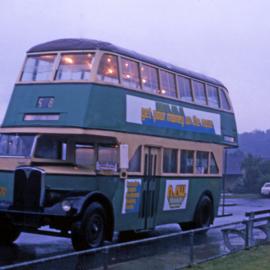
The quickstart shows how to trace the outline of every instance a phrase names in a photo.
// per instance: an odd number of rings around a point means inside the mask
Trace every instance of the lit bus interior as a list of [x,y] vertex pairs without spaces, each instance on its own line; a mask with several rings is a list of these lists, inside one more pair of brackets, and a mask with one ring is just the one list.
[[100,51],[90,52],[69,52],[28,55],[19,79],[18,83],[67,82],[75,81],[78,82],[90,82],[103,83],[122,86],[134,90],[143,91],[148,93],[167,97],[197,104],[227,111],[232,110],[226,88],[212,84],[159,68],[158,66],[151,65],[147,63],[136,61],[133,59]]

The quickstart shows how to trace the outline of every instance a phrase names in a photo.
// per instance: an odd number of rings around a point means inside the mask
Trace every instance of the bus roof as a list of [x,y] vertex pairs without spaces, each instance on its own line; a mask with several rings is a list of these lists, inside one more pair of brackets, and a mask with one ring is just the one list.
[[116,46],[110,43],[96,40],[88,39],[73,39],[60,39],[47,42],[37,45],[29,49],[27,53],[47,52],[52,51],[61,51],[84,50],[102,50],[111,52],[123,55],[129,57],[137,59],[140,61],[159,66],[159,67],[173,71],[193,78],[211,83],[220,86],[224,87],[224,85],[219,81],[215,79],[199,73],[187,70],[188,69],[181,68],[165,62],[161,61],[151,57],[146,56],[130,50]]

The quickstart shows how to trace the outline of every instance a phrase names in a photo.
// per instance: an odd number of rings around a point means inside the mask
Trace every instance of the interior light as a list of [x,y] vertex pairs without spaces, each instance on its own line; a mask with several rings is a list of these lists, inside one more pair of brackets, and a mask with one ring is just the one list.
[[126,78],[130,79],[132,77],[128,74],[127,73]]
[[65,56],[63,59],[64,61],[65,62],[69,64],[73,64],[73,62],[74,62],[72,58],[70,57]]
[[166,90],[162,89],[161,90],[161,94],[166,94]]
[[142,79],[142,82],[145,83],[147,82],[146,79]]
[[107,62],[110,63],[111,62],[111,58],[107,58]]
[[44,59],[48,59],[49,60],[55,57],[54,55],[41,55],[40,58]]
[[89,57],[90,59],[92,56],[90,53],[86,55]]
[[106,71],[110,74],[113,74],[113,69],[110,69],[110,68]]
[[128,63],[126,61],[125,66],[126,67],[128,67]]

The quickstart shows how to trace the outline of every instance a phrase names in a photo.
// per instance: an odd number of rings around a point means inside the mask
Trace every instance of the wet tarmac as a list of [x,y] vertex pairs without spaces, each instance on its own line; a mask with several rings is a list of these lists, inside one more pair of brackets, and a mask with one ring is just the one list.
[[[64,254],[73,251],[71,243],[69,239],[37,235],[33,234],[22,233],[18,240],[13,245],[6,247],[0,245],[0,266],[12,264],[20,262],[30,261],[30,260],[47,257],[54,255]],[[270,198],[246,199],[241,199],[226,199],[225,205],[226,205],[224,213],[227,214],[231,214],[230,216],[220,217],[216,218],[214,225],[220,225],[243,220],[246,212],[268,209],[270,209]],[[155,231],[145,234],[137,234],[132,240],[141,238],[167,234],[173,232],[179,232],[181,228],[176,224],[168,224],[170,225],[158,226]],[[219,235],[214,233],[211,236],[211,240],[218,240]],[[220,207],[219,214],[222,214],[222,210]]]

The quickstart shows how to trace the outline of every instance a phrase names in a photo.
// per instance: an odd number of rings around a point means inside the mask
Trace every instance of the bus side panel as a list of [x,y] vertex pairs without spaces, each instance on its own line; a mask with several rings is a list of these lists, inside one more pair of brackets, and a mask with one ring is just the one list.
[[[174,179],[166,178],[161,181],[161,186],[159,196],[158,211],[156,219],[156,225],[171,223],[189,222],[193,220],[194,214],[198,203],[201,196],[204,192],[210,192],[213,198],[214,214],[216,217],[218,209],[220,198],[221,182],[221,178],[192,178],[188,177],[184,179]],[[178,185],[182,185],[182,191],[178,192],[176,190]],[[187,200],[183,199],[184,195],[184,192],[186,192]],[[183,191],[183,186],[185,186],[187,190]]]
[[[54,189],[78,191],[84,191],[89,192],[96,191],[103,194],[110,201],[112,205],[114,218],[114,228],[116,231],[127,230],[134,230],[143,228],[143,221],[138,218],[138,211],[133,212],[131,211],[123,214],[125,207],[123,207],[124,203],[125,189],[127,190],[127,186],[125,187],[125,180],[121,179],[116,176],[98,176],[58,175],[46,175],[46,185],[50,187],[50,189]],[[140,189],[137,200],[139,202],[141,196]]]
[[0,171],[0,203],[2,202],[6,202],[11,203],[13,200],[13,188],[14,182],[13,180],[14,176],[14,172]]

